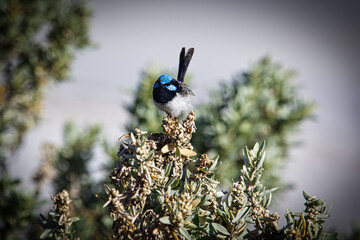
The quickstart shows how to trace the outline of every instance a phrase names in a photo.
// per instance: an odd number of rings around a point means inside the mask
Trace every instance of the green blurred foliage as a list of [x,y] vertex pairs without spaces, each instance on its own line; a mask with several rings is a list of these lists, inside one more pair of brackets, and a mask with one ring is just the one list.
[[24,135],[39,119],[42,103],[44,87],[51,81],[58,82],[65,80],[68,76],[71,63],[74,57],[75,50],[89,45],[88,30],[88,21],[91,13],[84,1],[78,0],[73,1],[67,0],[52,1],[42,0],[27,1],[23,0],[2,0],[0,4],[0,109],[0,158],[1,170],[7,170],[5,161],[19,145]]
[[27,239],[27,235],[34,235],[39,229],[35,225],[36,214],[37,216],[36,210],[39,206],[40,203],[37,199],[34,193],[30,191],[25,191],[21,189],[19,180],[13,180],[9,175],[5,174],[0,178],[0,239]]
[[81,0],[62,0],[56,1],[36,0],[32,1],[18,0],[1,0],[0,5],[0,133],[0,168],[1,196],[0,207],[1,211],[0,216],[1,239],[32,239],[39,234],[39,226],[35,227],[37,213],[39,212],[39,187],[25,191],[20,184],[20,180],[14,179],[7,173],[7,160],[19,146],[26,132],[37,123],[40,118],[44,89],[50,82],[61,82],[68,78],[70,69],[76,50],[89,46],[88,29],[91,13],[86,2]]
[[[291,135],[297,128],[302,121],[311,116],[314,104],[303,100],[298,97],[298,89],[294,84],[293,79],[295,75],[294,71],[286,69],[281,65],[273,62],[270,57],[265,57],[258,62],[248,71],[235,77],[229,82],[223,82],[218,89],[214,90],[209,101],[203,103],[196,108],[198,116],[196,123],[198,130],[193,139],[193,145],[200,153],[208,153],[211,157],[220,156],[223,164],[218,170],[217,174],[222,182],[229,186],[231,180],[237,177],[238,169],[242,168],[243,162],[241,150],[244,146],[254,144],[265,139],[268,143],[268,156],[265,164],[264,183],[269,188],[280,185],[281,170],[285,163],[288,151],[291,145]],[[136,93],[136,100],[134,105],[128,109],[132,117],[128,129],[130,130],[137,126],[142,129],[149,129],[149,132],[161,132],[159,124],[161,116],[156,115],[157,110],[152,101],[152,88],[161,71],[149,68],[142,73],[140,85]]]
[[212,94],[210,102],[201,106],[197,126],[200,134],[194,135],[194,144],[200,152],[207,152],[211,155],[220,155],[223,162],[222,166],[217,173],[221,179],[228,181],[236,177],[237,171],[244,164],[240,149],[244,146],[251,145],[263,140],[267,140],[267,160],[264,166],[265,170],[263,183],[268,187],[280,186],[281,171],[287,159],[287,154],[292,144],[290,136],[296,130],[300,123],[310,116],[313,111],[313,103],[305,101],[298,97],[298,89],[294,84],[293,79],[295,75],[294,71],[286,69],[281,65],[273,62],[270,57],[265,57],[258,62],[248,71],[233,78],[231,82],[224,83]]
[[82,189],[81,184],[88,184],[91,180],[88,167],[90,161],[93,157],[93,153],[95,144],[98,139],[100,131],[100,127],[96,125],[87,127],[82,129],[71,122],[65,123],[63,145],[56,154],[54,164],[56,168],[57,175],[54,180],[55,188],[55,192],[59,192],[63,189],[67,189],[71,187],[70,193],[73,197],[81,193],[78,192]]

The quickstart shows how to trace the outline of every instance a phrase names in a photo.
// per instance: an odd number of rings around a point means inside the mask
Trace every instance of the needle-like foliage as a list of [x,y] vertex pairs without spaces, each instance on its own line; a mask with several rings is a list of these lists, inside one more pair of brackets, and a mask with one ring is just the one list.
[[238,173],[238,179],[232,183],[232,187],[229,192],[219,189],[220,183],[216,178],[215,171],[221,162],[218,157],[214,159],[209,158],[207,154],[196,154],[190,141],[196,130],[195,123],[195,113],[191,112],[181,123],[177,118],[170,116],[164,117],[162,127],[165,134],[159,133],[148,134],[138,129],[121,137],[119,153],[120,161],[110,175],[111,187],[105,184],[106,196],[97,196],[104,201],[104,207],[108,208],[110,216],[113,220],[113,230],[112,239],[337,239],[337,235],[325,233],[323,228],[324,220],[330,216],[325,211],[325,202],[310,196],[304,193],[306,209],[300,213],[295,213],[288,210],[286,215],[287,225],[282,228],[278,227],[279,214],[270,212],[268,208],[271,202],[272,194],[277,188],[268,189],[263,186],[261,179],[264,171],[265,155],[265,141],[260,145],[256,143],[252,149],[244,148],[243,153],[244,165]]

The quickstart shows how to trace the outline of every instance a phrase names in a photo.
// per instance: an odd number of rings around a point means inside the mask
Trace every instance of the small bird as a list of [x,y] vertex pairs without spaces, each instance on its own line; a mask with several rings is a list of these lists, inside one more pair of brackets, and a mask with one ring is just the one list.
[[183,113],[189,111],[193,108],[190,102],[190,96],[195,94],[184,84],[185,75],[190,62],[192,58],[194,52],[194,48],[190,48],[185,54],[185,48],[182,48],[180,54],[178,74],[177,79],[172,78],[170,75],[165,74],[160,76],[155,83],[153,89],[153,101],[159,110],[166,112],[168,114],[178,117]]

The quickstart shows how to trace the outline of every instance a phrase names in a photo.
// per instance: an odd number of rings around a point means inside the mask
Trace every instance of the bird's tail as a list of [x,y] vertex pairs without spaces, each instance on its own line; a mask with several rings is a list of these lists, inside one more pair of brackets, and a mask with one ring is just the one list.
[[183,47],[180,53],[179,65],[178,74],[177,80],[181,83],[185,82],[184,81],[185,75],[190,62],[192,58],[194,52],[194,48],[191,48],[187,50],[186,55],[185,52],[185,47]]

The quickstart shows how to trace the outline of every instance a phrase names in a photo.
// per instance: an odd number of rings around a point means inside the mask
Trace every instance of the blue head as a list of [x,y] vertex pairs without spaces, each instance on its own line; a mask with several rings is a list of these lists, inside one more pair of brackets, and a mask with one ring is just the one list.
[[165,75],[161,75],[155,83],[153,89],[153,98],[155,102],[162,103],[166,103],[170,101],[175,97],[177,93],[181,91],[182,87],[177,80],[173,79],[170,75],[163,74]]
[[159,77],[159,81],[161,84],[165,84],[170,83],[173,79],[170,75],[164,74]]
[[165,75],[161,75],[157,81],[156,81],[154,85],[154,89],[158,88],[162,86],[169,90],[170,91],[174,92],[178,90],[179,86],[178,82],[171,77],[170,75],[164,74]]

